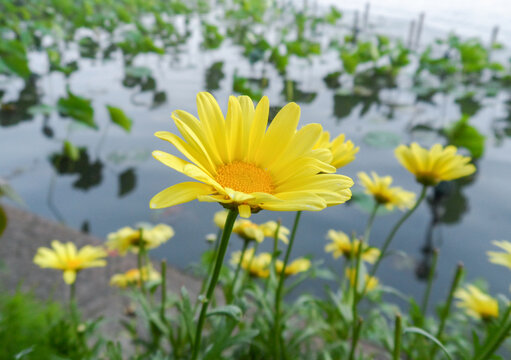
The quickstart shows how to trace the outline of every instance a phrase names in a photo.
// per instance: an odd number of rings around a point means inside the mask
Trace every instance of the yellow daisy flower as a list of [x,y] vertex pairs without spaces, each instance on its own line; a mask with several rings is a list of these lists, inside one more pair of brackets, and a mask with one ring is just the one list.
[[[286,266],[284,274],[287,276],[294,275],[309,270],[311,266],[311,261],[308,259],[304,258],[300,258],[293,261]],[[275,263],[277,274],[278,276],[281,272],[283,267],[283,261],[279,260],[278,259]]]
[[252,276],[263,278],[267,278],[270,273],[269,266],[271,262],[272,257],[270,253],[262,253],[254,256],[254,249],[250,247],[245,253],[241,260],[241,251],[237,251],[232,253],[230,262],[232,266],[236,266],[241,262],[241,268],[248,272]]
[[358,175],[359,179],[367,194],[372,195],[376,202],[386,207],[387,209],[392,210],[395,206],[402,210],[406,208],[411,208],[415,203],[415,193],[407,191],[399,187],[391,187],[392,182],[393,180],[391,176],[379,177],[375,172],[371,172],[371,176],[370,178],[366,172],[359,172]]
[[471,158],[457,154],[457,148],[453,146],[444,147],[439,144],[435,144],[428,150],[422,147],[416,143],[412,143],[409,147],[402,145],[396,148],[395,154],[401,164],[414,175],[419,183],[426,185],[435,185],[441,181],[447,181],[456,179],[470,175],[476,171],[475,165],[470,164]]
[[461,301],[457,303],[458,308],[463,308],[468,315],[478,319],[498,318],[498,304],[497,300],[483,292],[473,285],[468,285],[466,289],[458,289],[455,293],[455,297]]
[[110,281],[110,285],[115,286],[120,288],[124,288],[135,285],[140,286],[142,281],[146,282],[149,281],[160,281],[161,277],[159,273],[150,266],[146,266],[142,268],[140,272],[138,268],[131,269],[121,274],[117,274],[113,275]]
[[262,209],[278,211],[321,210],[328,206],[340,204],[350,199],[353,182],[349,177],[334,174],[336,169],[323,161],[331,155],[327,149],[312,149],[323,132],[320,124],[309,124],[296,131],[301,110],[296,103],[289,103],[281,109],[267,128],[269,107],[268,99],[264,96],[255,109],[252,101],[248,96],[230,97],[226,117],[222,113],[212,94],[202,92],[197,95],[197,104],[199,120],[189,113],[179,110],[173,112],[172,117],[183,138],[166,131],[156,132],[156,136],[173,144],[188,160],[160,151],[154,151],[153,156],[164,164],[196,180],[196,182],[185,182],[174,185],[155,195],[150,202],[150,208],[164,208],[195,200],[221,203],[225,208],[237,208],[241,216],[246,218]]
[[355,158],[355,155],[359,152],[359,147],[355,147],[351,140],[345,141],[345,134],[341,134],[336,138],[330,142],[330,135],[328,131],[324,131],[315,146],[315,148],[322,148],[329,149],[332,154],[331,158],[328,162],[337,169],[346,165],[352,162]]
[[[361,283],[362,279],[359,275],[359,281],[358,279],[361,288],[365,287],[366,288],[366,292],[369,292],[374,290],[378,287],[379,283],[379,282],[378,278],[369,276],[368,274],[365,274],[363,283]],[[345,276],[349,279],[351,287],[352,286],[354,286],[356,273],[355,269],[351,268],[347,268],[345,272]]]
[[[140,229],[134,229],[130,227],[124,227],[115,232],[108,234],[106,245],[111,250],[117,250],[120,255],[125,255],[129,250],[136,253],[139,251],[140,241]],[[174,231],[172,227],[165,224],[159,224],[153,227],[146,225],[142,226],[142,235],[144,243],[144,247],[146,250],[155,248],[164,243],[174,236]]]
[[490,251],[486,253],[489,257],[489,261],[492,263],[505,266],[511,269],[511,242],[507,241],[494,241],[491,243],[505,251],[506,252],[498,252]]
[[53,268],[63,271],[63,275],[64,281],[68,284],[72,284],[75,282],[77,273],[85,268],[98,267],[103,267],[107,264],[103,258],[107,257],[107,252],[101,247],[87,245],[83,247],[78,251],[74,243],[68,242],[64,244],[57,240],[53,240],[51,244],[53,249],[42,247],[38,249],[33,261],[37,265],[43,268]]
[[[336,231],[332,229],[328,231],[326,238],[332,241],[325,246],[325,252],[332,252],[334,259],[336,259],[343,256],[349,259],[353,252],[355,256],[356,256],[360,247],[360,240],[357,239],[352,242],[347,234],[341,231]],[[377,260],[380,255],[380,250],[376,248],[368,246],[367,244],[364,244],[362,255],[361,254],[361,259],[369,263],[373,264]]]

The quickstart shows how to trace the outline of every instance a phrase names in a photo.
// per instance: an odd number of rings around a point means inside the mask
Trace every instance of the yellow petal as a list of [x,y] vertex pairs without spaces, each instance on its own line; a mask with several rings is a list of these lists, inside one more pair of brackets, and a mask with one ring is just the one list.
[[150,202],[150,208],[155,209],[169,207],[194,200],[200,195],[210,194],[215,191],[212,187],[206,184],[194,182],[183,182],[167,188],[154,196]]

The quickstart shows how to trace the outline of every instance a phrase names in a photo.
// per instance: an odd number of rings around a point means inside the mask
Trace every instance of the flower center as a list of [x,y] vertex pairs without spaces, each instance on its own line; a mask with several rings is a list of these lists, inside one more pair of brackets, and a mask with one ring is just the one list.
[[67,269],[72,270],[76,270],[81,266],[82,262],[80,259],[71,259],[67,260]]
[[216,181],[224,187],[227,187],[239,192],[248,193],[261,192],[273,194],[274,188],[271,176],[268,171],[262,169],[253,164],[237,161],[232,162],[232,163],[221,166],[217,171]]

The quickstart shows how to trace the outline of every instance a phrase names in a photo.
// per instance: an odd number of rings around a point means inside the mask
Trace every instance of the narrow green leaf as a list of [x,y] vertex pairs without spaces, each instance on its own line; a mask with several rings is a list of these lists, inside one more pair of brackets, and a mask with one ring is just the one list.
[[433,342],[443,350],[447,357],[451,360],[453,359],[449,352],[448,351],[444,346],[436,337],[422,329],[415,327],[409,327],[404,329],[403,334],[409,333],[413,333],[421,335],[425,337]]
[[220,315],[227,316],[238,322],[240,321],[242,315],[242,311],[238,306],[232,305],[224,305],[226,306],[221,306],[211,310],[207,313],[207,317],[211,316]]
[[119,126],[129,133],[131,129],[132,125],[132,119],[126,116],[126,114],[119,108],[108,105],[107,104],[107,108],[109,112],[111,121]]

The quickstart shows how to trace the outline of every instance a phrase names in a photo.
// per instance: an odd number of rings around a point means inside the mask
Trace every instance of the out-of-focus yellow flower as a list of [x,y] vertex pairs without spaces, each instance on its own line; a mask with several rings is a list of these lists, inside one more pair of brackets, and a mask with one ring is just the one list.
[[393,180],[391,176],[379,177],[375,172],[371,172],[371,176],[370,178],[366,172],[359,172],[357,175],[367,194],[372,195],[376,202],[386,207],[387,209],[392,210],[395,206],[402,210],[406,208],[411,208],[415,202],[415,193],[407,191],[399,187],[391,187],[392,182]]
[[272,257],[270,253],[261,253],[255,256],[254,255],[254,248],[249,248],[251,249],[246,250],[244,255],[241,260],[241,251],[237,251],[232,253],[230,262],[232,266],[236,266],[241,262],[241,268],[248,272],[252,276],[263,278],[267,278],[270,273],[269,266],[271,262]]
[[[109,249],[118,251],[121,255],[125,255],[129,250],[136,253],[139,251],[140,243],[140,229],[134,229],[130,227],[124,227],[115,232],[108,234],[106,244]],[[142,239],[145,249],[153,249],[164,243],[174,236],[174,231],[172,227],[165,224],[159,224],[153,227],[142,225]]]
[[423,185],[435,185],[439,182],[453,180],[470,175],[476,171],[475,166],[470,163],[471,158],[457,154],[457,148],[453,146],[444,147],[439,144],[435,144],[428,150],[415,143],[413,143],[409,146],[401,145],[395,149],[395,154],[401,164],[416,177],[416,180]]
[[290,103],[283,107],[268,127],[269,101],[263,96],[255,109],[253,102],[248,96],[230,97],[225,119],[215,98],[210,93],[200,92],[197,97],[198,119],[186,112],[180,110],[173,112],[172,117],[183,138],[165,131],[156,132],[156,136],[169,142],[189,160],[185,160],[161,151],[154,151],[153,156],[167,166],[195,180],[174,185],[155,195],[150,202],[150,208],[164,208],[195,200],[220,203],[227,208],[237,209],[241,217],[248,218],[251,214],[263,209],[277,211],[296,211],[303,210],[318,211],[330,206],[343,203],[350,199],[353,182],[349,177],[335,174],[336,168],[323,161],[329,150],[313,148],[323,131],[320,124],[309,124],[297,130],[301,107],[294,103]]
[[[365,286],[366,292],[369,292],[375,290],[379,284],[379,282],[378,278],[369,276],[368,274],[365,274],[363,281],[359,275],[359,277],[358,281],[360,285],[358,286],[363,289]],[[352,268],[347,268],[345,272],[345,276],[349,279],[351,287],[352,286],[354,286],[355,280],[356,270]]]
[[[273,221],[269,221],[259,225],[247,219],[236,220],[234,224],[232,232],[238,235],[245,240],[254,240],[260,243],[264,240],[264,237],[271,237],[273,238],[277,229],[277,222]],[[215,213],[214,218],[215,224],[221,229],[223,229],[228,212],[227,210],[222,210]],[[278,238],[287,244],[288,242],[289,229],[281,225],[279,231]]]
[[77,273],[86,268],[106,266],[106,262],[103,258],[107,257],[107,253],[102,247],[86,245],[78,251],[74,243],[69,242],[64,244],[57,240],[53,240],[51,244],[53,249],[43,247],[39,248],[33,260],[35,264],[43,268],[53,268],[63,271],[63,275],[64,281],[68,284],[72,284],[75,282]]
[[[311,261],[308,259],[304,258],[300,258],[293,261],[287,265],[284,272],[285,276],[288,276],[297,274],[309,270],[311,266]],[[283,261],[279,260],[278,259],[275,263],[275,264],[277,275],[280,275],[281,272],[283,267]]]
[[511,269],[511,242],[507,241],[494,241],[491,243],[505,251],[506,252],[500,252],[490,251],[486,253],[489,257],[489,261],[492,263],[505,266]]
[[345,134],[341,134],[332,141],[330,143],[330,135],[328,131],[324,131],[315,146],[315,148],[321,148],[330,150],[332,155],[330,159],[329,158],[329,163],[337,169],[346,165],[352,162],[355,158],[356,153],[359,151],[359,147],[355,147],[351,140],[345,141]]
[[[274,238],[277,230],[278,224],[276,221],[269,221],[260,225],[261,230],[262,229],[265,236],[266,237]],[[282,225],[281,224],[279,228],[278,239],[279,239],[286,244],[289,242],[288,237],[290,233],[289,229]]]
[[[360,247],[360,240],[356,239],[352,242],[347,234],[341,231],[336,231],[332,229],[328,231],[326,238],[332,241],[325,246],[325,252],[332,252],[332,256],[336,259],[343,256],[349,259],[353,253],[354,257],[357,255]],[[377,259],[380,255],[380,250],[376,248],[368,246],[367,244],[364,244],[361,256],[361,259],[369,263],[373,264]]]
[[463,308],[468,315],[478,319],[497,318],[499,312],[497,300],[482,291],[473,285],[469,285],[464,289],[458,289],[455,293],[455,297],[460,300],[457,304],[458,308]]
[[142,281],[146,282],[149,281],[160,281],[161,277],[159,273],[150,266],[143,266],[140,272],[138,268],[131,269],[121,274],[117,274],[113,275],[110,281],[110,285],[115,286],[120,288],[124,288],[135,285],[140,286]]

